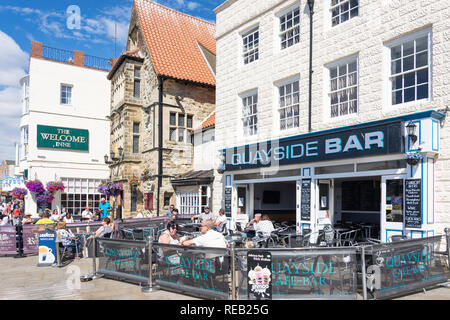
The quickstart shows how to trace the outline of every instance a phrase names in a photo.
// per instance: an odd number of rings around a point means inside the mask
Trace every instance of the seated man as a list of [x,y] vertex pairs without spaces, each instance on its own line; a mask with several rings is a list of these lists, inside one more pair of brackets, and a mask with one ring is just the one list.
[[224,236],[220,233],[214,230],[213,231],[214,225],[214,220],[206,220],[203,221],[200,229],[202,234],[194,239],[182,241],[181,244],[185,246],[190,246],[194,245],[200,247],[226,248],[228,245],[226,240]]
[[225,214],[224,208],[219,210],[219,215],[215,221],[214,228],[214,230],[219,232],[223,232],[224,228],[225,225],[228,220]]
[[200,222],[207,220],[215,220],[215,218],[211,212],[210,214],[210,209],[209,207],[205,207],[204,210],[204,212],[198,215],[195,215],[191,217],[192,222],[195,219],[200,219]]
[[82,221],[87,221],[92,222],[93,220],[93,213],[91,212],[89,207],[87,206],[84,211],[83,211],[81,215],[82,217]]
[[265,214],[261,218],[254,226],[254,228],[256,235],[252,240],[255,246],[262,240],[269,238],[271,234],[275,229],[272,222],[270,221],[269,216]]

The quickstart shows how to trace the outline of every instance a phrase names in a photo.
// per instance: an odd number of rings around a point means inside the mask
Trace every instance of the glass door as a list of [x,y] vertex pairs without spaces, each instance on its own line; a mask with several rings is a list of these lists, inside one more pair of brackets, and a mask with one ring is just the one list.
[[243,214],[248,214],[251,219],[250,214],[248,211],[248,190],[247,186],[238,186],[237,189],[238,196],[237,199],[237,207],[239,212]]
[[332,223],[333,203],[333,197],[332,180],[318,180],[316,192],[317,196],[316,202],[317,214],[317,221],[316,219],[317,226],[317,230],[322,230],[325,225]]
[[381,242],[390,242],[390,238],[395,235],[404,235],[404,176],[382,176],[381,195]]

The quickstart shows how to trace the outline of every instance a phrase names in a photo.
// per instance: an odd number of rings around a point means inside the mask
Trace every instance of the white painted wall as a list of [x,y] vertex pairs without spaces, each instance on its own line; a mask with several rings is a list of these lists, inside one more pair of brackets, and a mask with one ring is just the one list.
[[[104,155],[109,154],[110,136],[110,121],[106,118],[110,113],[110,84],[106,77],[107,72],[57,62],[34,58],[30,58],[29,79],[29,92],[30,102],[29,113],[24,115],[21,120],[21,126],[29,126],[29,152],[26,161],[20,164],[20,170],[29,169],[29,179],[39,179],[44,183],[65,177],[74,178],[109,179],[109,168],[104,162]],[[47,149],[37,148],[37,125],[41,125],[89,130],[89,151],[80,151],[57,149]],[[73,85],[71,106],[60,104],[60,84]],[[27,200],[27,211],[33,213],[36,209],[36,205],[29,194]]]

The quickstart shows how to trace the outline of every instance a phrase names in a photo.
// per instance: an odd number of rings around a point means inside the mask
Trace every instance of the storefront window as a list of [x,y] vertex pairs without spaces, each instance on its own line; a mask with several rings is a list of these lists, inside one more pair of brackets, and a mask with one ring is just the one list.
[[386,161],[374,162],[357,164],[357,171],[360,172],[367,171],[386,170],[393,169],[406,168],[406,161],[404,160],[394,160],[390,161]]
[[403,179],[397,180],[386,180],[386,222],[403,222],[404,200],[403,183]]
[[[74,215],[80,215],[83,210],[88,206],[92,211],[98,208],[100,201],[103,196],[97,192],[97,188],[100,184],[102,180],[86,179],[79,179],[63,178],[62,181],[66,187],[65,192],[61,194],[61,208],[66,208],[67,212],[68,212]],[[107,196],[107,200],[109,200]]]
[[327,184],[319,184],[319,194],[320,210],[329,210],[329,185]]
[[354,167],[353,163],[348,165],[326,166],[327,167],[316,167],[315,170],[315,174],[332,174],[337,173],[354,172]]

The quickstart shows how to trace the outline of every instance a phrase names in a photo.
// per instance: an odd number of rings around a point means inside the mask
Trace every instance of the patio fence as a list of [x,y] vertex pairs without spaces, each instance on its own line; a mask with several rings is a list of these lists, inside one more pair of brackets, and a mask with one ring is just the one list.
[[317,248],[304,248],[286,249],[282,248],[252,249],[233,248],[229,249],[186,247],[139,241],[101,239],[98,246],[103,248],[96,253],[100,261],[98,269],[94,266],[97,273],[118,279],[126,279],[191,295],[213,299],[246,300],[262,299],[329,300],[357,300],[359,292],[364,299],[384,299],[418,291],[434,285],[447,282],[449,276],[448,267],[450,236],[448,232],[445,236],[441,236],[368,246]]

